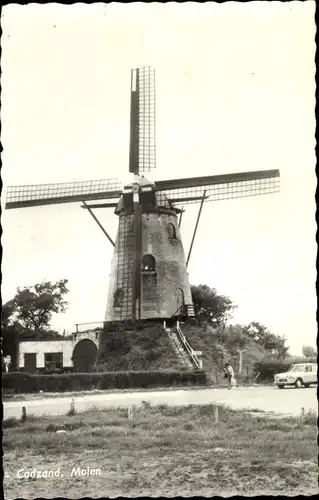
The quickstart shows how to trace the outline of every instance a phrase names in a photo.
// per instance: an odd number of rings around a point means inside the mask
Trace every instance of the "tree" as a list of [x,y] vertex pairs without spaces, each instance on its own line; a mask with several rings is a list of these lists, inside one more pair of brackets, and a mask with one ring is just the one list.
[[231,313],[236,307],[228,296],[218,295],[217,290],[206,285],[199,285],[197,286],[191,286],[191,290],[195,313],[201,320],[205,320],[217,326],[225,324],[227,320],[231,318]]
[[283,360],[286,358],[289,350],[289,348],[290,347],[286,346],[286,341],[287,339],[283,336],[274,336],[276,337],[275,344],[275,354],[278,359]]
[[18,288],[17,293],[12,301],[14,304],[14,315],[16,319],[23,328],[27,330],[34,330],[45,331],[50,329],[50,324],[53,313],[61,313],[65,312],[68,304],[63,297],[68,293],[67,280],[63,279],[55,283],[48,282],[43,282],[32,287]]
[[249,337],[245,334],[244,329],[241,325],[235,324],[237,325],[230,325],[226,328],[224,332],[224,336],[227,340],[230,349],[234,354],[240,349],[245,349],[251,341],[250,341]]
[[12,300],[2,305],[1,318],[2,343],[1,347],[3,356],[10,355],[12,364],[10,365],[13,369],[17,368],[18,364],[18,347],[21,330],[21,327],[17,321],[13,319],[13,316],[15,309],[14,301]]
[[15,311],[15,305],[14,300],[11,300],[2,305],[1,318],[1,328],[2,330],[6,328],[10,325],[12,321],[12,317]]
[[288,353],[289,347],[286,346],[286,337],[276,335],[269,331],[267,327],[258,322],[253,321],[248,325],[243,328],[244,333],[253,341],[262,346],[267,351],[274,355],[280,359],[285,359]]
[[302,352],[305,357],[309,358],[313,358],[317,357],[317,354],[316,349],[311,346],[305,345],[302,348]]
[[269,341],[269,336],[271,335],[266,326],[261,324],[261,323],[255,321],[248,324],[248,325],[243,328],[245,334],[252,340],[262,345],[263,345]]
[[22,289],[18,288],[15,297],[11,300],[2,305],[1,319],[2,339],[2,347],[3,355],[10,355],[12,359],[12,368],[17,367],[18,362],[17,356],[19,340],[24,339],[32,339],[36,338],[55,339],[60,337],[57,332],[50,330],[50,324],[53,313],[57,313],[66,312],[67,304],[64,297],[68,291],[67,286],[67,280],[61,280],[55,283],[46,282]]

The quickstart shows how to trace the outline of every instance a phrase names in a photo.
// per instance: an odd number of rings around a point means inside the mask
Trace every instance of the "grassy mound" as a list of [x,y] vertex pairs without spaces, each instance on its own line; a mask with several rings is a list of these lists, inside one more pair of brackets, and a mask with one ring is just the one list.
[[[97,369],[106,371],[129,370],[187,370],[176,355],[161,324],[150,324],[141,329],[132,331],[110,332],[104,332],[101,337],[100,355]],[[220,374],[216,383],[222,383],[223,367],[226,361],[230,361],[237,372],[238,370],[238,361],[237,344],[227,337],[226,333],[222,331],[215,332],[202,326],[186,323],[180,325],[184,334],[192,347],[196,351],[202,351],[203,370],[208,373]],[[252,375],[254,363],[264,357],[265,353],[263,348],[252,342],[245,353],[243,368],[243,376]]]
[[[216,373],[222,376],[225,362],[230,362],[234,369],[238,378],[239,358],[237,350],[239,346],[236,341],[229,337],[226,331],[221,329],[214,331],[214,330],[203,326],[193,325],[185,323],[181,325],[182,331],[195,351],[202,351],[203,369],[209,373]],[[265,356],[265,352],[264,348],[253,341],[246,345],[246,350],[243,357],[243,377],[247,376],[252,377],[255,362],[260,361]]]
[[186,369],[176,355],[163,328],[163,325],[157,324],[152,325],[147,325],[142,329],[130,331],[110,332],[103,332],[101,335],[99,360],[96,368],[100,371],[153,370],[176,370],[181,371]]

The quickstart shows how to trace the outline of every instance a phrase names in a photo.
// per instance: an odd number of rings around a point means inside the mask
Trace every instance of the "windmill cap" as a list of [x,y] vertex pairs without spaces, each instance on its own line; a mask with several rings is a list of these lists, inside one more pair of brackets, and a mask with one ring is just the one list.
[[141,176],[140,179],[139,183],[141,187],[152,186],[156,185],[153,183],[155,182],[150,181],[150,180],[143,176]]
[[[155,185],[154,182],[151,181],[146,178],[147,177],[142,176],[140,177],[139,178],[139,182],[138,180],[139,185],[141,188],[146,187],[151,187]],[[132,182],[124,187],[125,189],[130,188],[132,188],[135,183],[136,182]]]

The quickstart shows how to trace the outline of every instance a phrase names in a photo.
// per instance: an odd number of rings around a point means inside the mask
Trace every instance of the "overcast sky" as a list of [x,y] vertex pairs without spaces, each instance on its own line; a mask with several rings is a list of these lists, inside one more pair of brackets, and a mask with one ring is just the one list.
[[[191,284],[204,283],[229,296],[238,306],[233,322],[247,323],[254,320],[266,324],[274,333],[286,336],[292,352],[298,354],[303,344],[315,345],[317,327],[316,323],[315,160],[314,2],[184,3],[186,4],[78,4],[67,6],[56,4],[8,5],[2,10],[2,162],[2,177],[5,185],[84,180],[114,177],[128,181],[130,69],[142,65],[153,65],[156,69],[157,101],[157,168],[153,180],[279,168],[281,175],[281,193],[276,195],[209,203],[204,207],[189,266]],[[2,288],[3,301],[10,299],[18,286],[32,285],[43,280],[69,279],[69,312],[54,318],[53,327],[73,332],[75,323],[104,320],[112,247],[92,218],[77,203],[6,211],[2,216],[3,233]],[[184,248],[188,251],[199,206],[188,208],[183,218],[182,229]],[[115,239],[118,219],[109,208],[96,214]]]

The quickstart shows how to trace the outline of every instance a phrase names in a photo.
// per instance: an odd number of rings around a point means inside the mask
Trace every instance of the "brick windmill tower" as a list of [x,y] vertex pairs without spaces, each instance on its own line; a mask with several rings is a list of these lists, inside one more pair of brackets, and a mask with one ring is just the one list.
[[[121,190],[121,183],[116,179],[55,184],[20,186],[9,186],[7,194],[6,209],[10,209],[63,203],[82,202],[82,208],[87,209],[114,247],[105,318],[106,322],[127,322],[161,320],[177,317],[193,317],[194,312],[187,268],[202,208],[204,202],[273,193],[279,190],[279,170],[269,170],[151,182],[143,175],[156,168],[155,107],[155,72],[150,66],[131,70],[131,102],[129,172],[132,176],[132,182]],[[180,227],[185,204],[199,203],[199,212],[190,249],[186,258],[181,238]],[[119,220],[117,236],[114,243],[92,210],[99,209],[113,208]],[[100,204],[96,200],[106,200]]]

